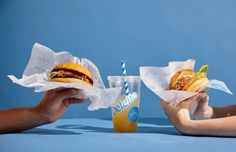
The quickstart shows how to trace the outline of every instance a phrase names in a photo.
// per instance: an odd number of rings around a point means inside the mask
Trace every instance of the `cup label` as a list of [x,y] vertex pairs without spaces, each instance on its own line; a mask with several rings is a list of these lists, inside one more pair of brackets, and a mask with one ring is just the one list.
[[114,116],[119,112],[120,112],[133,103],[137,98],[138,97],[136,92],[132,92],[134,93],[131,93],[124,98],[126,99],[120,100],[119,99],[118,104],[112,107],[112,112]]

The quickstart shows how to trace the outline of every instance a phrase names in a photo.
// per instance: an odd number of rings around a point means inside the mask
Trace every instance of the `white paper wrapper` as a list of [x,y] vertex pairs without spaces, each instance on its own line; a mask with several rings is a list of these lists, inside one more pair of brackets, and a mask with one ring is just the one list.
[[[27,87],[35,88],[35,92],[41,92],[49,90],[59,88],[57,89],[66,88],[73,88],[80,89],[83,91],[74,97],[79,98],[84,98],[88,97],[92,102],[88,109],[92,111],[101,108],[106,108],[110,107],[112,103],[116,100],[121,91],[121,87],[111,88],[106,89],[100,76],[99,71],[95,64],[94,64],[89,60],[85,58],[81,58],[81,60],[77,57],[72,56],[69,52],[59,52],[57,53],[46,47],[37,43],[35,43],[32,49],[32,53],[28,64],[25,69],[25,70],[21,79],[17,79],[14,75],[8,75],[12,82]],[[52,82],[48,81],[48,73],[57,65],[64,62],[70,62],[79,63],[88,69],[92,75],[94,83],[93,86],[87,84],[71,83]]]
[[[157,95],[164,100],[173,103],[171,104],[176,104],[197,94],[197,92],[191,92],[172,90],[168,90],[169,88],[169,83],[172,76],[178,71],[184,68],[187,68],[194,69],[195,60],[194,59],[190,59],[188,60],[183,62],[177,61],[169,62],[169,65],[166,67],[140,67],[140,75],[142,80],[147,87]],[[210,80],[204,87],[199,90],[200,91],[210,88],[216,89],[227,93],[232,94],[232,93],[227,87],[224,82],[217,80]]]

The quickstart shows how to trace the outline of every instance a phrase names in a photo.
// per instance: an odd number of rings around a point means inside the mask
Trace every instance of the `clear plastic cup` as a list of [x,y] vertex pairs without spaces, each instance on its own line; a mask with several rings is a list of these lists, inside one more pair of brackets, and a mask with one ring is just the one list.
[[[122,90],[117,100],[113,103],[111,107],[113,124],[114,131],[119,132],[135,132],[137,128],[138,116],[139,109],[140,95],[140,90],[141,80],[139,76],[108,76],[109,86],[112,87],[118,87],[122,86]],[[131,93],[127,96],[125,92],[126,92],[124,85],[125,80],[126,81],[127,81],[129,87],[129,91]]]

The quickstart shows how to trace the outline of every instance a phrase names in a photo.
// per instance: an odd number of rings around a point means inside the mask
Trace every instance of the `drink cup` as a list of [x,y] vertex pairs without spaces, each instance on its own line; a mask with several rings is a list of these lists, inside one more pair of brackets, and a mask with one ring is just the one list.
[[[140,90],[141,80],[139,76],[108,76],[109,86],[112,87],[122,87],[122,90],[117,100],[113,103],[111,107],[113,124],[114,131],[119,132],[135,132],[137,128],[138,118],[139,109],[140,95]],[[128,83],[129,92],[128,96],[124,85],[125,81]]]

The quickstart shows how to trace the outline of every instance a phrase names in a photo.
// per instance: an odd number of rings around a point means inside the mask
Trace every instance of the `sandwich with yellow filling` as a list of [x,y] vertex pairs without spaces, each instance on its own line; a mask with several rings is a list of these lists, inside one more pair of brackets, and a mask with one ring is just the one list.
[[208,78],[206,76],[208,68],[208,65],[203,65],[198,72],[193,71],[195,70],[189,69],[183,69],[178,71],[172,76],[170,80],[169,89],[174,90],[180,90],[184,91],[195,92],[197,91],[209,82]]
[[85,67],[80,64],[75,63],[71,62],[67,62],[60,64],[54,67],[49,74],[49,81],[63,82],[68,83],[84,83],[88,84],[93,85],[93,79],[91,74]]

